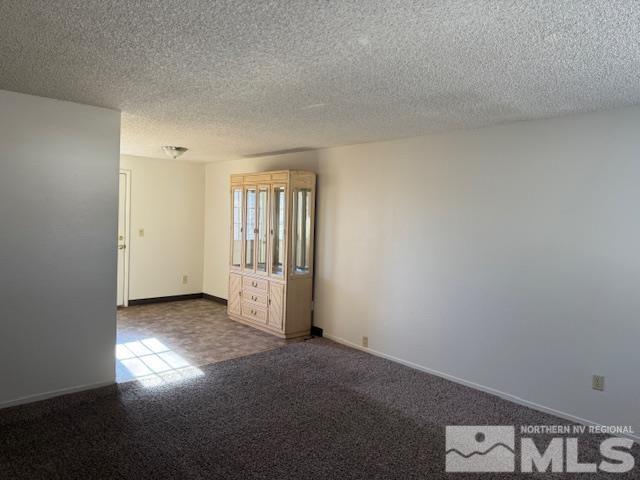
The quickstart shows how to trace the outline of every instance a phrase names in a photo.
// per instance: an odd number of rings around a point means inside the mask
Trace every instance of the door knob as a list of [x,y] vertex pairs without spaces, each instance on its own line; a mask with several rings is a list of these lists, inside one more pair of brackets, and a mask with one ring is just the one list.
[[125,249],[126,247],[126,245],[118,245],[118,249],[121,250]]

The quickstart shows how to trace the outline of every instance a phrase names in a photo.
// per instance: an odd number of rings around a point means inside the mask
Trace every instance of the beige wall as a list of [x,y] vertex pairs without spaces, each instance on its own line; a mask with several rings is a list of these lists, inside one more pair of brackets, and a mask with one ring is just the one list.
[[317,171],[317,152],[301,152],[284,155],[236,160],[210,164],[206,165],[205,226],[204,282],[204,293],[227,299],[228,294],[229,233],[230,200],[229,183],[231,173],[242,173],[283,169],[292,169]]
[[0,407],[39,399],[115,382],[114,347],[116,335],[116,256],[118,168],[120,129],[120,112],[0,90],[0,263]]
[[[131,220],[129,296],[131,300],[202,292],[202,283],[204,236],[204,165],[189,162],[129,156],[121,156],[121,168],[131,170]],[[183,275],[188,275],[188,284],[182,284]],[[139,230],[144,228],[144,236],[140,236]]]
[[[640,432],[637,400],[640,396],[640,384],[637,380],[640,298],[640,189],[637,184],[640,177],[640,109],[628,110],[509,125],[448,135],[327,149],[320,153],[319,170],[315,321],[330,336],[358,346],[367,335],[370,349],[530,404],[602,424],[631,425]],[[606,390],[600,393],[591,389],[591,374],[606,375]]]

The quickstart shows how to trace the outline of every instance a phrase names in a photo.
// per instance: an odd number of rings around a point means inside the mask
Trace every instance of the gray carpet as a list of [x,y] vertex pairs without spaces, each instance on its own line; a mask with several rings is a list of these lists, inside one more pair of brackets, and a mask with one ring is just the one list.
[[[445,474],[445,425],[516,425],[565,424],[566,422],[453,383],[319,338],[308,342],[292,344],[280,349],[202,367],[206,375],[178,385],[149,388],[130,383],[0,411],[0,479],[297,479],[463,479],[516,478],[515,474]],[[585,461],[597,458],[597,439],[590,437],[581,442],[580,460]],[[582,478],[578,476],[540,474],[532,478]],[[636,473],[610,475],[610,479],[639,478]],[[600,475],[584,475],[584,479],[607,477]]]

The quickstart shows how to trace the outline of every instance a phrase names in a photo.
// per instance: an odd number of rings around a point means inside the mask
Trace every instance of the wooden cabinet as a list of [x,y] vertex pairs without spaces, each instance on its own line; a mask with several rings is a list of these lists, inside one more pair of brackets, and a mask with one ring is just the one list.
[[312,172],[292,170],[231,175],[230,267],[228,315],[235,320],[286,338],[308,335],[311,327],[315,201],[316,175]]

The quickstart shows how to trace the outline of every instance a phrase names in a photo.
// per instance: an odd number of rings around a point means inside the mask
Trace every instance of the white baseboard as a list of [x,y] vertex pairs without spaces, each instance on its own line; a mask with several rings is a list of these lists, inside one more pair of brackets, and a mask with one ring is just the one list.
[[[403,365],[424,372],[470,387],[477,390],[492,394],[511,402],[528,407],[534,410],[553,415],[566,420],[576,423],[589,426],[602,426],[602,424],[539,404],[526,400],[508,393],[504,392],[460,378],[399,358],[372,349],[367,347],[363,347],[340,337],[331,334],[324,331],[323,337],[344,345]],[[640,442],[640,435],[636,434],[621,435]]]
[[108,382],[99,382],[97,383],[79,386],[56,390],[43,393],[22,397],[12,400],[0,403],[0,409],[35,402],[73,393],[109,386],[115,384],[115,381],[110,381]]

